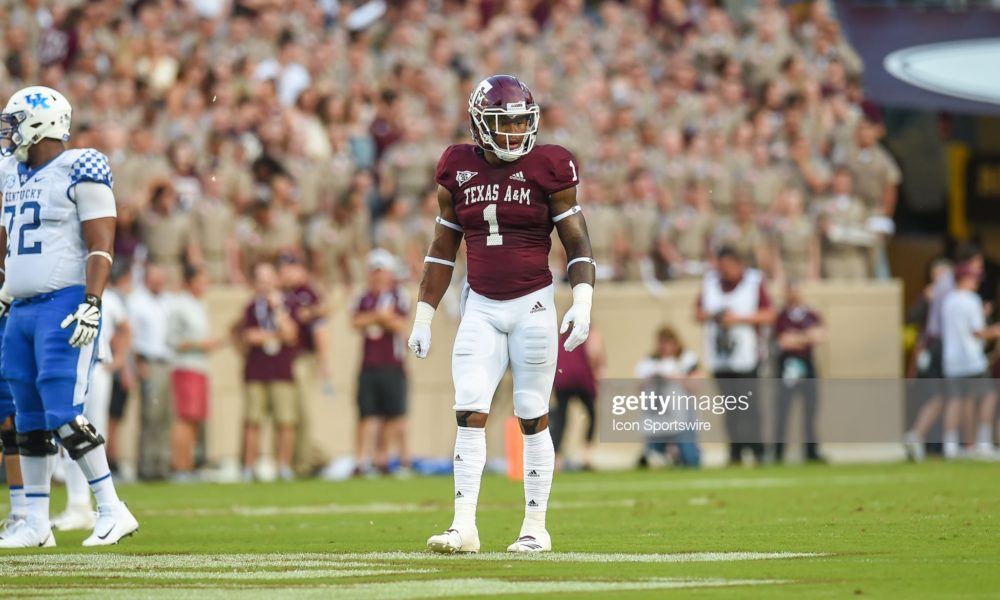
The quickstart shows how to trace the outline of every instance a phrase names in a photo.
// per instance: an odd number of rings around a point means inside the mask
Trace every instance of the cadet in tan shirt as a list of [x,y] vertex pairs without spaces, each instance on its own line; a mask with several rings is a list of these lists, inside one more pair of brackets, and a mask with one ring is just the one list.
[[253,206],[251,216],[242,218],[238,223],[236,236],[238,241],[241,268],[245,276],[249,279],[254,265],[264,261],[274,262],[278,255],[284,252],[300,255],[302,251],[301,230],[297,220],[293,215],[277,211],[268,200],[261,198]]
[[684,203],[662,226],[657,244],[657,252],[661,260],[667,263],[671,277],[700,277],[704,271],[708,257],[708,244],[714,221],[704,187],[696,181],[692,181],[688,184],[684,199]]
[[193,208],[191,215],[192,234],[202,252],[204,263],[204,271],[212,283],[245,283],[245,279],[239,269],[238,254],[239,250],[235,235],[236,215],[230,203],[221,196],[222,184],[216,177],[202,177],[203,195]]
[[774,224],[772,245],[775,262],[774,269],[776,278],[780,281],[806,281],[818,279],[820,272],[820,245],[815,224],[805,213],[802,193],[795,189],[790,189],[783,192],[779,203],[780,215]]
[[850,171],[842,166],[835,171],[832,188],[830,196],[817,201],[818,219],[822,243],[821,251],[823,277],[830,279],[865,279],[871,277],[870,266],[870,249],[876,242],[876,236],[867,229],[866,222],[868,214],[864,202],[853,193],[853,184]]
[[201,254],[192,230],[190,215],[176,210],[177,196],[170,182],[162,181],[153,185],[148,206],[141,211],[138,219],[141,238],[147,249],[147,261],[162,266],[170,286],[180,285],[182,277],[182,268],[185,263],[196,264],[201,263]]

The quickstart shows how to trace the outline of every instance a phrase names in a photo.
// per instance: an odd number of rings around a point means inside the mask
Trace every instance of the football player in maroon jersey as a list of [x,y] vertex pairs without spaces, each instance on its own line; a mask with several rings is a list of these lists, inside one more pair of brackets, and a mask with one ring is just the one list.
[[572,329],[564,347],[571,351],[587,340],[596,269],[585,221],[576,200],[579,168],[570,152],[557,145],[535,145],[540,113],[529,89],[514,76],[496,75],[482,81],[471,95],[468,107],[474,144],[452,145],[443,152],[436,171],[440,214],[425,265],[413,329],[408,345],[420,359],[427,356],[431,340],[431,322],[436,308],[449,285],[460,241],[466,239],[469,292],[454,345],[452,367],[456,398],[457,431],[454,461],[455,485],[455,515],[452,527],[428,540],[428,548],[439,553],[477,552],[480,547],[475,515],[486,452],[485,428],[493,394],[509,364],[513,372],[514,406],[524,437],[525,516],[518,539],[507,548],[512,552],[551,551],[551,539],[544,525],[554,467],[554,451],[548,428],[548,408],[556,365],[558,337],[552,278],[548,265],[552,228],[556,228],[567,253],[574,303],[562,320],[561,331]]

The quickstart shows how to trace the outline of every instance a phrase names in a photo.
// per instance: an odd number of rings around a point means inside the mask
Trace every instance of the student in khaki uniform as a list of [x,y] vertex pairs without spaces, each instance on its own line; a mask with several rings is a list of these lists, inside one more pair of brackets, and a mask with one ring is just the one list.
[[780,202],[781,216],[775,221],[771,244],[773,248],[775,278],[781,281],[810,281],[820,278],[820,244],[815,225],[811,219],[805,214],[802,195],[798,190],[790,189],[783,192]]
[[835,171],[832,188],[830,196],[817,201],[821,239],[822,269],[824,278],[833,279],[865,279],[870,277],[870,249],[876,242],[876,236],[866,228],[867,213],[864,202],[853,193],[853,183],[850,171],[846,168],[842,167]]
[[753,145],[752,154],[752,163],[750,169],[742,173],[741,180],[749,188],[757,213],[765,215],[770,214],[784,185],[784,178],[780,170],[771,160],[770,151],[766,143],[760,142]]
[[764,236],[756,221],[753,204],[748,195],[743,194],[736,202],[733,218],[720,220],[713,233],[713,248],[729,247],[735,252],[743,263],[749,267],[764,270],[770,263]]
[[246,276],[251,275],[250,269],[256,264],[263,261],[275,261],[279,254],[284,252],[293,253],[301,253],[301,231],[297,219],[292,215],[278,211],[266,197],[261,197],[254,205],[250,217],[244,217],[237,225],[236,234],[239,250],[241,268]]
[[[901,180],[901,173],[897,163],[892,157],[878,142],[882,129],[869,115],[856,126],[855,147],[847,151],[841,163],[849,169],[853,177],[855,194],[863,201],[868,217],[883,217],[889,219],[893,217],[897,200],[897,187]],[[878,278],[883,279],[890,276],[885,249],[885,234],[882,233],[873,248],[871,261],[873,272]]]
[[684,204],[664,224],[660,231],[657,247],[659,258],[667,264],[671,277],[700,277],[704,270],[708,260],[708,247],[709,237],[714,221],[708,202],[706,191],[702,185],[692,180],[688,185],[684,198]]
[[317,274],[326,285],[351,286],[359,283],[362,274],[356,257],[366,255],[368,248],[368,236],[360,237],[356,234],[361,230],[355,223],[352,206],[346,201],[339,201],[328,213],[317,216],[310,225],[306,237],[306,242],[313,274]]
[[216,178],[202,177],[203,195],[195,205],[191,213],[192,234],[202,252],[204,271],[212,283],[245,283],[245,279],[239,269],[238,256],[238,246],[235,233],[236,216],[230,203],[221,196],[222,185]]
[[177,197],[172,185],[167,181],[155,184],[152,188],[148,207],[140,213],[138,221],[140,233],[148,252],[147,261],[162,266],[170,286],[181,284],[182,268],[184,264],[198,264],[202,257],[194,236],[189,215],[178,211],[176,207]]

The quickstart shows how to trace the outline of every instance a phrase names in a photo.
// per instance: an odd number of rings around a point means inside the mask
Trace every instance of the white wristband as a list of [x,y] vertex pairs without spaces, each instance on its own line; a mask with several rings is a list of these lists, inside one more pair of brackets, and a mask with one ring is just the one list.
[[594,289],[592,285],[585,283],[580,283],[572,288],[573,301],[574,305],[580,304],[581,305],[586,305],[588,308],[592,306],[592,301]]
[[417,303],[415,311],[415,323],[430,324],[435,314],[436,310],[435,308],[426,302],[421,301]]

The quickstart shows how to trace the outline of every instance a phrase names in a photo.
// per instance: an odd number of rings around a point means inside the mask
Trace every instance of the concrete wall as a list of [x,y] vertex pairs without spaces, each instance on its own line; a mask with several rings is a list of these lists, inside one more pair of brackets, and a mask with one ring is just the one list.
[[[825,378],[894,378],[902,376],[901,356],[902,290],[900,283],[842,283],[822,282],[804,288],[806,299],[823,316],[829,328],[829,342],[818,351],[819,367]],[[666,285],[658,298],[641,286],[600,284],[595,295],[594,321],[603,331],[607,346],[608,378],[629,378],[636,363],[652,349],[654,331],[665,322],[676,328],[688,347],[701,353],[701,330],[692,317],[698,282],[677,282]],[[431,355],[422,362],[410,357],[406,366],[410,375],[410,440],[414,456],[447,456],[452,449],[454,428],[450,357],[457,321],[443,308],[435,319]],[[351,452],[356,413],[354,393],[361,338],[349,327],[349,299],[342,293],[333,293],[330,300],[334,310],[326,329],[334,351],[333,373],[337,396],[331,401],[325,400],[316,384],[311,402],[314,437],[330,456]],[[213,460],[236,460],[239,454],[242,407],[240,381],[241,361],[234,351],[228,348],[214,355],[211,380],[212,402],[207,436],[209,457]],[[246,289],[214,289],[208,298],[215,332],[221,336],[240,314],[250,294]],[[502,456],[502,419],[512,414],[509,376],[501,385],[492,413],[489,436],[491,456]],[[125,461],[136,457],[136,421],[139,399],[129,399],[121,455]],[[572,300],[567,287],[556,294],[560,316]],[[608,453],[634,455],[635,446],[615,444]],[[572,438],[580,414],[572,414],[568,436]],[[771,293],[780,303],[780,289]]]

